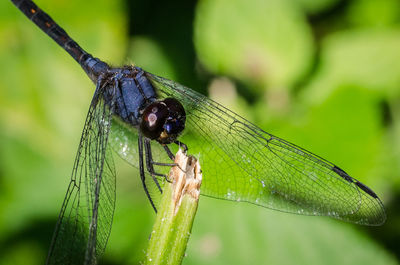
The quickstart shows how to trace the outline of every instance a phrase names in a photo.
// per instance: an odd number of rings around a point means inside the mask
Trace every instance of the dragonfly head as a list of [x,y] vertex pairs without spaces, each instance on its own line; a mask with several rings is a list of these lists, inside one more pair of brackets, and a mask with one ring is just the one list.
[[143,135],[152,140],[156,140],[162,144],[168,144],[174,142],[183,130],[185,128],[186,114],[184,109],[181,103],[177,100],[173,98],[165,98],[165,99],[158,101],[153,102],[144,109],[142,119],[140,125],[140,129]]

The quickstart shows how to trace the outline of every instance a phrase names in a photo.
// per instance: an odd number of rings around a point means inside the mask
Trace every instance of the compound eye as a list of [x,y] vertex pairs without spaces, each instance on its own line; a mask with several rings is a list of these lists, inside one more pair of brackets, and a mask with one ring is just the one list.
[[178,134],[183,130],[184,126],[184,122],[180,121],[182,120],[174,119],[168,119],[164,126],[165,131],[169,134]]
[[176,135],[176,136],[182,132],[185,127],[185,123],[186,117],[185,111],[181,103],[177,100],[173,98],[167,98],[162,101],[162,103],[163,101],[166,105],[169,111],[169,115],[164,126],[165,131],[170,135]]
[[164,102],[169,110],[170,113],[175,114],[175,116],[185,116],[185,112],[184,108],[180,102],[174,98],[167,98],[162,101],[163,102]]
[[163,127],[169,115],[169,111],[166,105],[162,102],[155,102],[146,107],[143,113],[142,120],[140,127],[142,133],[148,138],[152,140],[158,138],[161,133],[164,129]]

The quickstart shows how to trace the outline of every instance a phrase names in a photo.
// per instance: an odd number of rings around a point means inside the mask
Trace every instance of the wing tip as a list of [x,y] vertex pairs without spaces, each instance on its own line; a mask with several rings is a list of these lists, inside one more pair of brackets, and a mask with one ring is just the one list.
[[341,177],[347,181],[354,184],[363,191],[375,199],[379,199],[376,193],[370,188],[361,182],[355,179],[350,176],[343,170],[335,165],[335,166],[332,167],[332,171],[333,171],[339,175]]

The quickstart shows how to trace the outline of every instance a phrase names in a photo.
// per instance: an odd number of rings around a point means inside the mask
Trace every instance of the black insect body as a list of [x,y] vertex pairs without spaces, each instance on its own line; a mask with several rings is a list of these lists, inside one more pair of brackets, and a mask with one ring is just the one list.
[[376,193],[335,165],[297,146],[264,131],[240,116],[198,93],[174,82],[154,75],[135,66],[113,68],[86,52],[59,26],[30,0],[11,0],[21,11],[72,56],[97,86],[89,108],[70,181],[53,237],[46,264],[94,264],[104,251],[110,233],[115,205],[115,173],[110,146],[114,148],[120,156],[139,169],[143,186],[152,206],[156,211],[156,207],[148,190],[148,180],[154,181],[158,191],[162,190],[159,182],[165,175],[156,171],[154,166],[171,166],[171,160],[154,162],[153,155],[163,156],[167,159],[174,159],[170,146],[179,146],[200,156],[203,173],[202,195],[228,200],[248,202],[268,208],[286,212],[308,215],[324,215],[349,222],[367,225],[380,225],[387,219],[382,203]]

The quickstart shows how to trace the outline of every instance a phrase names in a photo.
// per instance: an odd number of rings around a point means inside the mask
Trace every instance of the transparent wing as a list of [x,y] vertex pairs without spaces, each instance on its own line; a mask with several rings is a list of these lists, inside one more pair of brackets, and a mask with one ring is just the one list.
[[88,112],[72,173],[71,179],[62,207],[53,237],[46,264],[96,264],[96,260],[104,251],[110,233],[115,205],[115,170],[110,150],[106,147],[110,128],[113,108],[106,105],[102,99],[104,87],[97,87]]
[[[121,158],[134,167],[138,168],[139,163],[138,144],[138,129],[131,127],[127,125],[116,116],[112,121],[112,128],[110,134],[109,140],[109,144],[112,148]],[[171,163],[172,162],[165,151],[163,147],[157,141],[152,141],[151,144],[153,159],[154,161],[159,162]],[[157,166],[158,172],[164,173],[168,173],[171,167]],[[177,145],[170,145],[169,147],[172,152],[175,153],[179,150]]]
[[[137,128],[130,127],[123,122],[117,117],[114,116],[112,123],[112,127],[109,139],[109,145],[121,158],[134,167],[138,169],[139,165],[138,140],[138,132]],[[162,146],[157,141],[151,141],[151,149],[154,162],[173,163],[170,159]],[[161,198],[161,194],[149,172],[145,169],[145,182],[153,201],[157,207],[158,203]],[[154,168],[157,173],[168,174],[171,167],[154,165]],[[160,177],[156,177],[160,185],[163,186],[165,182],[165,178]],[[171,144],[170,148],[175,155],[179,147]]]
[[244,201],[280,211],[309,215],[325,215],[350,222],[368,225],[378,225],[384,223],[386,216],[382,203],[374,192],[333,164],[301,148],[268,133],[255,126],[243,118],[215,102],[188,88],[169,80],[147,73],[148,77],[156,88],[160,98],[173,97],[179,100],[183,105],[187,114],[186,129],[186,134],[180,137],[181,141],[188,145],[190,153],[197,155],[201,162],[203,173],[203,183],[201,189],[202,194],[216,198],[239,201]]

